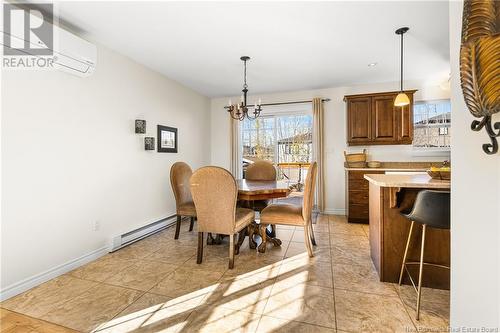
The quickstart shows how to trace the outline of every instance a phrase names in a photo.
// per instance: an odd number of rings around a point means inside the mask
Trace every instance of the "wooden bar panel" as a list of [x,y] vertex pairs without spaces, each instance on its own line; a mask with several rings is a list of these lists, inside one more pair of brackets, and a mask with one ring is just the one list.
[[[399,195],[399,206],[392,208],[390,202],[390,198],[393,193],[392,188],[380,187],[370,183],[370,241],[371,255],[381,281],[394,283],[398,282],[402,259],[410,225],[410,221],[400,214],[412,209],[417,193],[424,189],[415,188],[401,188]],[[426,247],[423,261],[450,266],[450,230],[444,230],[428,228],[426,239]],[[450,277],[449,271],[444,269],[425,265],[424,269],[423,286],[442,289],[449,289]],[[421,232],[421,225],[415,224],[408,255],[408,261],[418,261],[420,254]],[[415,279],[418,273],[418,266],[414,266],[410,270]],[[410,284],[407,275],[403,283]]]
[[382,207],[383,201],[381,187],[371,184],[370,183],[369,190],[369,238],[371,257],[375,267],[380,276],[380,280],[384,282],[383,271],[381,268],[383,259],[381,255],[383,245],[382,242],[382,229],[383,211]]

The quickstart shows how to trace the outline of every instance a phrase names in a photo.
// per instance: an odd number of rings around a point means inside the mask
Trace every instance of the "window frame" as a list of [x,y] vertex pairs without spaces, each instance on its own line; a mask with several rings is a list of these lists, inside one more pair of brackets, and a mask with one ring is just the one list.
[[[451,143],[449,147],[419,147],[414,145],[415,136],[412,144],[412,155],[418,157],[420,156],[425,157],[425,156],[429,157],[440,156],[449,157],[451,150]],[[420,104],[436,104],[440,102],[448,102],[450,105],[450,112],[452,112],[451,107],[451,100],[444,98],[440,99],[421,100],[415,101],[413,106]],[[415,110],[413,110],[413,120],[414,132],[415,130]],[[453,114],[452,114],[449,128],[451,128],[453,120]],[[438,133],[440,136],[442,135]]]
[[[274,122],[273,131],[273,136],[276,141],[278,132],[277,134],[278,129],[277,122],[277,117],[290,116],[298,116],[313,115],[312,107],[310,104],[306,105],[287,105],[276,107],[276,106],[268,108],[262,112],[260,117],[265,118],[273,118]],[[242,161],[244,157],[243,154],[243,134],[245,130],[243,128],[243,121],[241,121],[239,125],[239,133],[241,145],[240,143],[239,148],[239,161]],[[278,164],[277,160],[279,152],[278,149],[278,145],[277,142],[274,146],[274,157],[273,164]],[[312,131],[314,126],[312,125]]]

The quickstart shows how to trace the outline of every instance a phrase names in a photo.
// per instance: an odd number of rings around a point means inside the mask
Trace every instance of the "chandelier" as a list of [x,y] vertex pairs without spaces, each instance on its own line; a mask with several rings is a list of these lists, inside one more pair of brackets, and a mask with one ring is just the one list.
[[[247,62],[251,58],[247,56],[243,56],[240,58],[244,63],[244,81],[241,99],[240,103],[233,105],[230,99],[229,101],[229,105],[225,107],[230,114],[233,119],[241,121],[245,119],[253,120],[257,118],[260,114],[262,110],[261,106],[261,100],[259,99],[258,103],[251,105],[247,105],[247,95],[248,91],[247,78]],[[248,109],[253,107],[253,111]]]

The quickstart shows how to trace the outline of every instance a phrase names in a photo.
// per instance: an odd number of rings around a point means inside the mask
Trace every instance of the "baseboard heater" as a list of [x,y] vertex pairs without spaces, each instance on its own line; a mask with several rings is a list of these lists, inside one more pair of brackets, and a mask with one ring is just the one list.
[[131,244],[151,235],[161,231],[176,223],[176,216],[175,214],[160,220],[141,227],[121,235],[114,237],[112,240],[111,248],[109,252],[113,252]]

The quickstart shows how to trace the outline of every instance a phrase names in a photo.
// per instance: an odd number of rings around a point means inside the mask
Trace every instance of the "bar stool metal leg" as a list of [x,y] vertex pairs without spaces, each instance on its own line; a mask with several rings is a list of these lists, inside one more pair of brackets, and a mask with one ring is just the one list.
[[427,225],[423,224],[422,229],[422,238],[421,249],[420,260],[419,271],[418,286],[417,297],[416,316],[416,320],[419,320],[420,308],[421,292],[422,280],[424,261],[425,238],[426,234],[426,226]]
[[407,256],[410,242],[413,229],[414,225],[414,221],[411,221],[410,229],[409,232],[407,240],[404,254],[402,262],[400,274],[399,279],[399,285],[401,285],[405,267],[406,261]]

